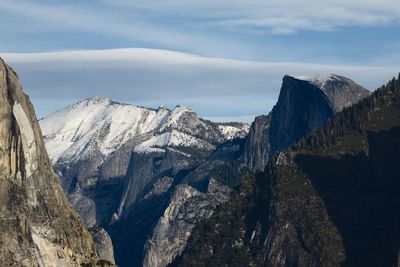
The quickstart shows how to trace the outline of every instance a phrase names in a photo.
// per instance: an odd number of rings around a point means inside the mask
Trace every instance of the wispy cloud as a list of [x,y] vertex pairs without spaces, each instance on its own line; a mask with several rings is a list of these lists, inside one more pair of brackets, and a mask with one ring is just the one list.
[[[288,62],[275,63],[232,60],[202,57],[190,54],[161,50],[134,48],[130,49],[95,50],[20,54],[0,54],[4,58],[19,71],[23,86],[35,102],[40,103],[37,108],[41,116],[53,110],[58,99],[60,108],[68,102],[73,102],[83,98],[99,95],[109,96],[118,101],[153,107],[163,104],[171,106],[179,103],[191,107],[201,115],[207,117],[217,117],[223,121],[222,117],[242,119],[269,112],[276,100],[279,92],[282,77],[287,73],[337,73],[348,77],[373,90],[400,71],[394,67],[368,66],[354,66],[311,64]],[[51,109],[45,107],[46,100],[53,105]]]
[[227,27],[247,29],[252,28],[263,28],[268,31],[275,33],[291,33],[302,30],[327,31],[336,29],[341,27],[358,25],[363,26],[396,24],[400,23],[400,8],[397,0],[354,0],[350,1],[342,0],[325,0],[321,1],[309,0],[272,0],[268,1],[260,0],[218,0],[214,1],[208,0],[175,0],[169,1],[157,0],[149,1],[141,0],[137,1],[117,0],[104,0],[110,5],[117,5],[130,7],[133,9],[141,9],[150,11],[154,13],[173,16],[191,16],[209,22]]
[[[74,5],[69,2],[64,4],[44,3],[37,3],[30,1],[18,1],[2,0],[0,3],[0,12],[12,14],[14,17],[31,19],[39,25],[33,30],[38,30],[48,32],[55,32],[72,31],[85,32],[111,36],[127,40],[136,41],[160,47],[175,47],[173,49],[186,50],[190,47],[193,50],[198,50],[206,43],[210,51],[215,50],[227,49],[244,50],[243,45],[234,43],[220,38],[215,38],[206,34],[198,33],[193,33],[166,26],[162,22],[155,20],[147,19],[142,15],[140,10],[132,10],[122,9],[114,10],[106,6],[91,6],[84,3],[78,5]],[[27,24],[25,31],[32,31],[31,25]]]

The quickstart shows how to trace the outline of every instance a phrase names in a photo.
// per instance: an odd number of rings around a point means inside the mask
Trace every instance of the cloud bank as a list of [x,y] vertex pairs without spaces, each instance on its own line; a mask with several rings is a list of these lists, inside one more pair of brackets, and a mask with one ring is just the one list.
[[268,113],[276,101],[278,96],[282,78],[287,73],[295,74],[334,73],[349,77],[372,91],[384,83],[400,70],[393,67],[369,66],[350,66],[296,63],[290,62],[255,62],[202,57],[194,55],[163,50],[131,48],[125,49],[31,53],[4,53],[0,55],[19,72],[23,87],[32,98],[39,116],[43,115],[81,99],[98,95],[108,96],[117,101],[145,106],[154,107],[164,104],[171,107],[177,104],[182,104],[190,107],[202,116],[222,121],[234,120],[249,121],[256,115]]

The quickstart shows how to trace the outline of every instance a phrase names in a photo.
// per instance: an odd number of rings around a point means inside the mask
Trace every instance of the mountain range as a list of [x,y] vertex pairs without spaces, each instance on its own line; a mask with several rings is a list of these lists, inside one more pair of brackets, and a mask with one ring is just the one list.
[[256,117],[251,125],[240,123],[218,123],[203,119],[190,109],[180,105],[171,110],[163,106],[153,109],[115,102],[106,97],[89,98],[55,112],[38,121],[28,97],[23,93],[15,71],[1,60],[0,69],[0,177],[3,181],[0,192],[0,266],[115,266],[144,266],[148,267],[179,266],[398,266],[400,243],[397,188],[400,175],[398,156],[400,145],[400,76],[372,93],[348,78],[338,75],[284,75],[278,101],[269,114]]
[[52,114],[40,121],[49,155],[73,206],[82,217],[88,227],[103,227],[109,232],[114,244],[117,263],[122,266],[165,266],[170,263],[183,251],[192,230],[202,219],[209,218],[217,207],[228,200],[236,187],[240,185],[242,176],[262,170],[276,151],[289,146],[315,128],[320,127],[337,112],[368,95],[368,91],[347,78],[336,75],[316,75],[311,77],[288,75],[284,77],[279,100],[269,115],[258,117],[251,126],[238,123],[214,123],[200,118],[191,110],[180,105],[171,110],[161,107],[156,110],[118,103],[102,96],[84,100]]

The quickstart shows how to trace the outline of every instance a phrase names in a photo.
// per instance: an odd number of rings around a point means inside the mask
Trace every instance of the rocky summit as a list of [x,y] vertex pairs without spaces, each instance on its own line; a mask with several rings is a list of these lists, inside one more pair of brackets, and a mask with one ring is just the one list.
[[0,266],[79,266],[83,264],[95,265],[102,262],[98,256],[91,236],[78,215],[71,207],[61,187],[59,178],[53,171],[44,144],[40,128],[32,105],[28,97],[24,94],[18,81],[18,77],[15,71],[0,59],[0,177],[1,181],[0,192]]

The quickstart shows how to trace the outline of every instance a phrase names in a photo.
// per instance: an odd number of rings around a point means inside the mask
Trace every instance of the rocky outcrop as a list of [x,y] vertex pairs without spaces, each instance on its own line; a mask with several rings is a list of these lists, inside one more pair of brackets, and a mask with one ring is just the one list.
[[0,59],[0,177],[1,181],[0,192],[0,266],[79,266],[86,263],[95,265],[99,259],[96,253],[92,238],[79,217],[69,204],[62,190],[59,179],[53,170],[46,152],[39,125],[35,116],[34,109],[27,96],[23,93],[16,73]]
[[95,245],[97,253],[101,259],[105,260],[113,264],[115,264],[114,258],[114,254],[112,241],[108,233],[102,228],[98,227],[96,227],[89,229],[89,230],[92,235]]

